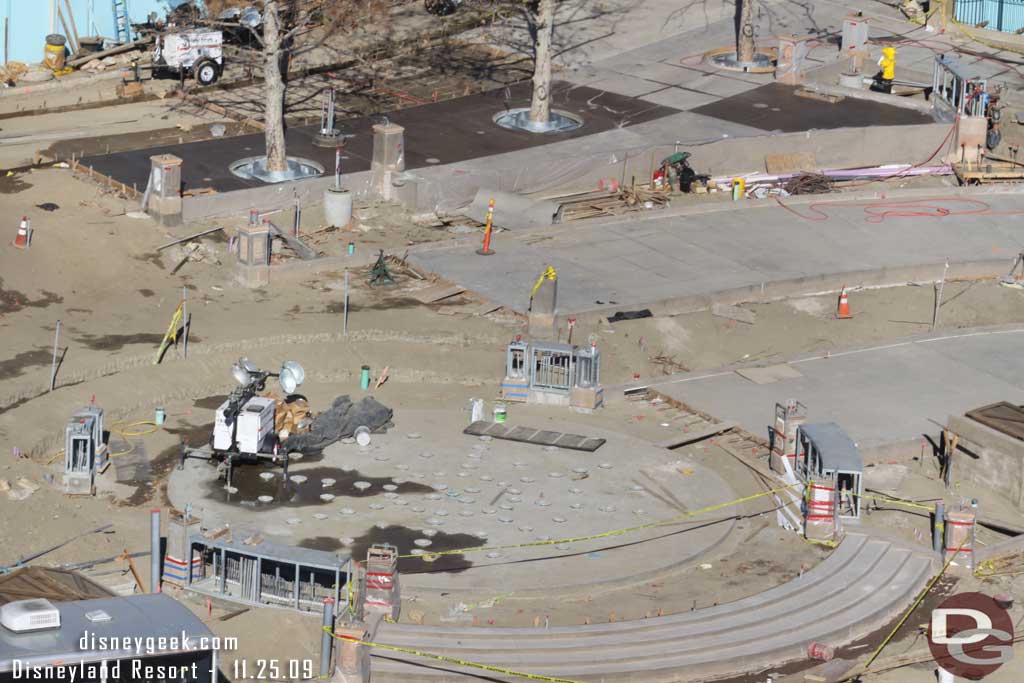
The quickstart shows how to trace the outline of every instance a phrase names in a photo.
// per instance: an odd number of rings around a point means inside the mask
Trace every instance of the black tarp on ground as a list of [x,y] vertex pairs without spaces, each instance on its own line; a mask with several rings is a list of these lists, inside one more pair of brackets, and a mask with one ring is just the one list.
[[354,403],[347,394],[336,398],[330,408],[315,417],[310,431],[306,433],[290,435],[282,445],[286,451],[312,452],[321,450],[327,446],[344,438],[351,437],[359,426],[365,426],[375,433],[383,432],[392,425],[393,410],[380,403],[371,397],[366,397]]

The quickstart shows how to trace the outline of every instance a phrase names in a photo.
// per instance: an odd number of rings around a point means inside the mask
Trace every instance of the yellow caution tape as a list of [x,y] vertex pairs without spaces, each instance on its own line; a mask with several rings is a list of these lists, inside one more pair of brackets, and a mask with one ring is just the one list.
[[932,579],[921,592],[911,606],[904,614],[862,667],[859,673],[846,679],[841,683],[853,683],[859,680],[861,676],[865,674],[891,640],[936,584],[945,573],[963,548],[955,551],[942,568]]
[[581,681],[522,672],[475,662],[471,662],[453,657],[385,644],[376,643],[334,633],[329,627],[323,627],[324,632],[330,634],[333,638],[343,640],[365,646],[413,655],[434,660],[511,676],[554,683],[582,683]]
[[858,497],[893,504],[930,511],[934,513],[934,506],[931,506],[912,502],[889,498],[882,496],[878,496],[866,494],[860,494]]
[[419,554],[400,555],[399,558],[427,558],[487,551],[516,549],[579,542],[617,536],[675,523],[682,520],[747,502],[778,493],[793,487],[803,485],[800,482],[726,502],[706,507],[695,511],[684,513],[668,519],[626,528],[588,535],[568,538],[538,541],[509,545],[468,548]]

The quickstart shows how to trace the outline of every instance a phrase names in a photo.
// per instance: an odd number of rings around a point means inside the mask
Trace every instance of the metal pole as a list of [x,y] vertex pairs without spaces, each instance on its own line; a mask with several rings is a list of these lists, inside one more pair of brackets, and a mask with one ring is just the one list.
[[347,267],[344,272],[344,300],[343,323],[343,336],[347,337],[348,310],[349,306],[349,275]]
[[151,593],[157,593],[161,592],[160,578],[161,562],[161,558],[160,547],[161,543],[160,532],[160,508],[151,508],[151,515]]
[[53,351],[51,369],[50,391],[54,390],[57,370],[57,357],[59,336],[61,327],[61,321],[58,319],[56,323],[54,344]]
[[943,540],[944,518],[945,511],[943,502],[940,501],[935,503],[934,517],[932,531],[932,540],[933,550],[942,556],[943,550]]
[[320,678],[328,678],[330,673],[332,654],[332,646],[333,636],[331,632],[333,628],[333,616],[335,600],[331,598],[328,598],[323,601],[323,620],[322,624],[323,628],[321,639],[321,650],[320,673]]
[[335,164],[335,189],[340,191],[341,165],[341,149],[336,147]]
[[939,282],[933,315],[933,319],[931,327],[932,332],[936,327],[939,320],[939,310],[941,306],[942,299],[945,280],[949,265],[948,258],[945,262],[942,278]]

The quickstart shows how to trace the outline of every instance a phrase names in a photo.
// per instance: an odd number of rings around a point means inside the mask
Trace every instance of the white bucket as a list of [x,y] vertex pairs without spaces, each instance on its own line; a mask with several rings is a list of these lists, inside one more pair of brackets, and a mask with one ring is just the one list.
[[955,679],[954,675],[950,672],[940,667],[936,669],[937,673],[937,678],[939,683],[954,683]]
[[349,227],[352,217],[353,198],[348,189],[337,189],[329,187],[324,190],[324,208],[326,225],[341,228]]
[[484,420],[484,400],[479,398],[470,398],[470,411],[471,415],[470,420],[470,424]]
[[507,411],[506,406],[502,404],[494,406],[493,413],[493,421],[496,423],[506,423]]
[[368,427],[364,426],[360,426],[355,429],[354,436],[357,444],[364,447],[369,445],[371,442],[371,433]]

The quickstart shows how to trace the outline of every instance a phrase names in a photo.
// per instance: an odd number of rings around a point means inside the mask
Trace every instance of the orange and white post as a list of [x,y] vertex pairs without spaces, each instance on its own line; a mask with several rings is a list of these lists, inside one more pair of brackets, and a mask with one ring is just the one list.
[[22,216],[16,238],[12,245],[20,249],[24,249],[29,247],[31,243],[31,231],[30,224],[27,217]]
[[835,316],[836,319],[849,319],[853,317],[849,305],[847,288],[845,284],[844,284],[841,291]]
[[487,213],[483,244],[481,249],[476,250],[476,253],[480,255],[493,255],[494,251],[490,247],[492,234],[492,230],[494,206],[494,199],[490,199]]

